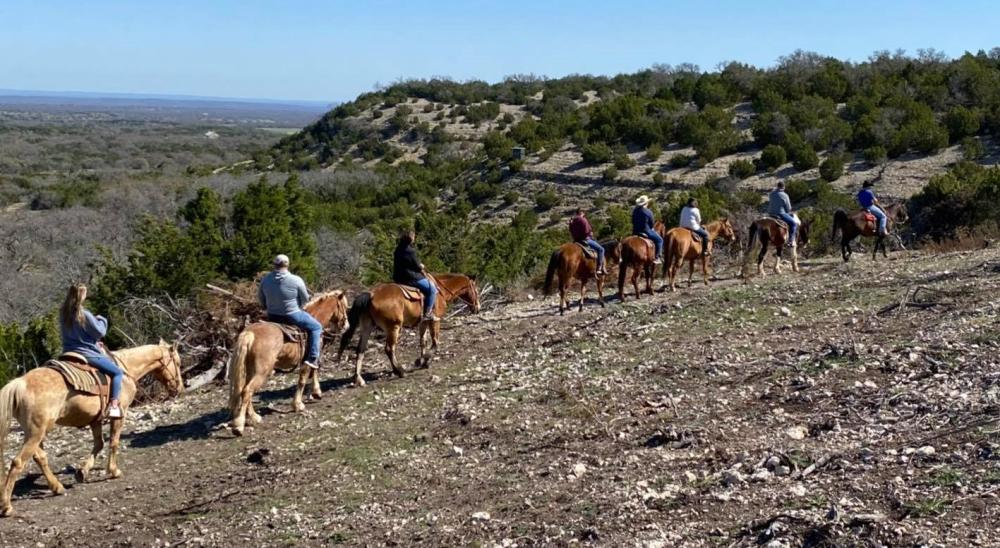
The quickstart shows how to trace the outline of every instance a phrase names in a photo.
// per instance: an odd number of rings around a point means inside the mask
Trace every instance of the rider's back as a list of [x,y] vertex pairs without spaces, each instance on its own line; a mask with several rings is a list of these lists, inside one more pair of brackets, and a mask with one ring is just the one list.
[[791,213],[791,208],[790,201],[788,195],[784,192],[780,190],[774,190],[770,192],[767,213],[773,216]]
[[282,270],[269,272],[261,281],[260,288],[260,293],[268,314],[286,316],[299,311],[308,300],[308,293],[303,280],[298,276]]

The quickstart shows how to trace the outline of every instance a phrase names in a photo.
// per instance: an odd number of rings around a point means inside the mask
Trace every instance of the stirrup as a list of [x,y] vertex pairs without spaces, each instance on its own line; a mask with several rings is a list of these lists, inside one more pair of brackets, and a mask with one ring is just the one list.
[[422,314],[422,320],[425,321],[435,322],[439,321],[439,317],[438,319],[433,313]]
[[319,365],[316,363],[305,360],[302,362],[307,366],[312,369],[317,370],[319,369]]
[[123,414],[119,402],[114,401],[109,404],[107,412],[107,416],[110,418],[122,418]]

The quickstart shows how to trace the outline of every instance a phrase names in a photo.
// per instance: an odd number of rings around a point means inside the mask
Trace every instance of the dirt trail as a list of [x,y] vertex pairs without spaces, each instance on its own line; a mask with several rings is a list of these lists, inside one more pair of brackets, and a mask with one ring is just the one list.
[[[527,301],[453,320],[433,367],[395,380],[380,352],[367,359],[369,387],[350,388],[346,366],[325,371],[327,396],[300,414],[289,414],[292,376],[277,376],[260,397],[266,422],[241,439],[223,429],[225,392],[218,386],[132,411],[124,438],[123,479],[76,485],[70,472],[89,447],[89,432],[58,430],[47,443],[50,460],[68,489],[64,497],[51,497],[36,472],[16,485],[15,517],[0,521],[0,546],[187,545],[551,546],[580,543],[607,546],[996,545],[1000,472],[997,415],[1000,405],[999,357],[1000,251],[933,255],[899,253],[876,265],[862,258],[847,267],[832,260],[806,261],[802,275],[782,274],[744,284],[730,280],[642,300],[556,316],[553,299]],[[876,314],[919,285],[918,303]],[[404,338],[404,359],[415,357],[415,336]],[[7,459],[21,434],[8,440]]]

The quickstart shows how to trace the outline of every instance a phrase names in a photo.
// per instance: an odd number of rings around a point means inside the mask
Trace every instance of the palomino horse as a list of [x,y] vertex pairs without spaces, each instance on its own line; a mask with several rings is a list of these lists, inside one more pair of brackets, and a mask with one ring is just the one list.
[[[234,435],[242,435],[247,414],[253,423],[258,424],[263,420],[253,408],[252,398],[255,392],[261,388],[273,374],[275,369],[284,372],[289,372],[300,366],[298,383],[293,402],[294,411],[303,411],[305,407],[302,398],[306,383],[312,376],[312,398],[319,399],[321,395],[317,371],[302,363],[302,346],[295,342],[286,342],[283,332],[272,322],[256,322],[246,327],[237,338],[235,345],[235,353],[230,364],[229,377],[230,399],[229,404],[232,417],[230,427]],[[317,295],[302,308],[311,315],[325,328],[332,326],[339,331],[346,320],[347,301],[343,291],[338,290]]]
[[[582,312],[586,294],[587,284],[592,278],[596,280],[599,304],[604,308],[603,288],[606,275],[596,275],[597,265],[597,259],[588,257],[584,253],[580,245],[576,243],[565,243],[551,255],[546,274],[544,292],[547,296],[551,294],[553,276],[558,273],[558,286],[560,297],[560,314],[563,314],[567,306],[566,294],[570,281],[574,279],[579,280],[581,285],[580,289],[581,293],[579,308]],[[610,265],[617,265],[620,260],[619,241],[611,240],[601,243],[605,250],[605,269]]]
[[[396,361],[395,348],[399,339],[402,327],[419,327],[420,356],[415,363],[415,367],[428,367],[434,352],[437,348],[440,331],[440,321],[422,321],[422,301],[409,298],[403,291],[403,286],[388,283],[377,285],[369,291],[358,295],[351,306],[348,316],[349,327],[341,337],[337,360],[339,362],[355,331],[360,327],[354,379],[355,386],[364,386],[365,382],[361,375],[363,355],[367,348],[368,338],[376,325],[386,333],[385,351],[396,376],[403,377],[405,372]],[[478,292],[474,279],[462,274],[429,274],[439,289],[433,312],[438,319],[443,317],[450,302],[457,298],[466,302],[474,313],[478,313],[480,308]],[[430,330],[432,342],[431,352],[425,352],[425,333]]]
[[[645,292],[651,295],[653,294],[652,281],[654,272],[655,250],[655,244],[650,240],[640,236],[632,235],[621,240],[620,249],[618,296],[621,301],[625,300],[624,288],[628,269],[632,269],[631,282],[635,291],[636,299],[640,299],[640,293],[638,285],[638,279],[641,272],[646,282]],[[658,221],[654,224],[654,229],[661,237],[665,237],[666,227],[662,222]]]
[[[884,257],[888,257],[885,242],[885,235],[879,234],[877,228],[877,222],[866,219],[867,211],[861,210],[849,216],[844,210],[839,210],[834,213],[832,234],[831,238],[834,242],[838,229],[842,233],[841,248],[843,260],[847,262],[852,254],[850,243],[858,236],[877,237],[871,258],[875,259],[878,251],[881,247]],[[894,224],[907,222],[908,218],[905,202],[886,206],[884,210],[887,217],[886,230],[891,232]]]
[[[79,392],[68,386],[62,374],[52,368],[38,367],[11,381],[0,392],[0,456],[1,460],[11,418],[16,418],[25,433],[24,444],[12,461],[0,495],[0,515],[9,516],[13,513],[11,498],[14,485],[29,458],[33,458],[43,473],[50,489],[58,496],[66,491],[50,468],[42,443],[46,434],[53,426],[90,427],[94,442],[92,451],[76,472],[76,481],[85,482],[95,461],[104,446],[101,401],[99,396]],[[139,380],[150,373],[166,387],[171,396],[179,395],[184,388],[177,345],[161,343],[112,352],[125,372],[119,401],[124,412],[133,400]],[[123,476],[117,465],[120,437],[124,421],[124,417],[110,420],[110,453],[107,463],[107,474],[111,479]]]
[[666,233],[664,248],[664,263],[663,267],[664,277],[669,277],[669,286],[671,291],[676,291],[675,277],[684,260],[689,261],[689,275],[688,286],[691,287],[695,261],[700,259],[704,278],[704,284],[708,286],[708,257],[702,254],[702,247],[721,237],[729,242],[736,239],[735,232],[727,217],[721,219],[704,225],[704,229],[708,232],[708,242],[696,242],[690,230],[680,227],[673,228]]
[[[741,274],[744,280],[748,280],[747,264],[752,253],[755,242],[759,237],[761,248],[757,260],[757,271],[758,275],[764,276],[763,262],[766,255],[768,242],[776,249],[774,272],[779,274],[782,253],[787,239],[787,228],[784,223],[770,217],[763,217],[750,224],[748,241]],[[790,249],[792,268],[795,273],[799,271],[797,247],[807,245],[811,220],[800,223],[796,234],[796,242]],[[797,214],[792,215],[799,221]]]

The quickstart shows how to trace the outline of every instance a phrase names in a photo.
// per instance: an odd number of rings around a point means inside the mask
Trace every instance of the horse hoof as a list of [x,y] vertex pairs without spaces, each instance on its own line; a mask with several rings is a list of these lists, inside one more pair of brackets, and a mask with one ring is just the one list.
[[244,433],[244,429],[242,428],[232,428],[231,430],[234,436],[241,437],[242,437]]
[[354,380],[354,383],[353,383],[355,387],[364,387],[366,383],[365,382],[362,378],[359,377]]
[[250,417],[250,421],[254,424],[260,424],[264,421],[262,417],[258,415],[255,415]]
[[11,506],[7,506],[0,511],[0,517],[9,517],[13,515],[14,511],[13,507]]
[[111,479],[117,479],[122,478],[123,474],[120,470],[116,470],[108,473],[108,477]]
[[57,488],[53,489],[53,492],[54,496],[61,496],[65,495],[65,487],[61,485],[58,485]]
[[300,402],[298,402],[293,405],[294,412],[300,413],[304,412],[306,408],[304,404]]
[[400,369],[394,369],[394,374],[399,378],[404,378],[405,376],[405,372],[403,369],[399,368]]
[[314,393],[309,397],[313,400],[321,400],[322,398],[322,393]]
[[86,473],[82,470],[76,470],[74,474],[75,481],[78,483],[86,483]]

